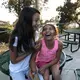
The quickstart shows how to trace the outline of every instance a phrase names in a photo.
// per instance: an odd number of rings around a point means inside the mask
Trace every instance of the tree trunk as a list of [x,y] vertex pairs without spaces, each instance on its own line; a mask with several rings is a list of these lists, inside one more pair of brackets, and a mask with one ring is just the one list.
[[39,10],[39,0],[35,0],[35,8]]

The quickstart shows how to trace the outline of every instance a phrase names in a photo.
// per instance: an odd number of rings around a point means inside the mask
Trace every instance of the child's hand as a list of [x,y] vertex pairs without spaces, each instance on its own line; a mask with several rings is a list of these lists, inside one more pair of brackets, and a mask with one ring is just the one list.
[[41,42],[39,41],[38,40],[35,44],[35,49],[36,51],[40,51],[41,46]]
[[34,76],[33,72],[30,71],[29,74],[30,80],[34,80]]
[[33,62],[30,64],[31,72],[37,72],[36,65],[36,64],[37,63]]
[[47,66],[44,66],[40,68],[39,71],[41,74],[44,74],[46,67]]
[[46,70],[38,70],[39,73],[43,75],[45,71]]

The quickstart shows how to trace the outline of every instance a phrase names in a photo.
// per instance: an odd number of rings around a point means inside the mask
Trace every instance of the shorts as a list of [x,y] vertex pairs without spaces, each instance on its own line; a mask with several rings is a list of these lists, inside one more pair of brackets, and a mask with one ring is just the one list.
[[36,63],[37,67],[40,68],[44,65],[50,62],[39,61],[37,62]]
[[[39,62],[36,62],[37,67],[40,68],[46,64],[47,64],[52,61],[47,62],[41,61],[37,61]],[[57,63],[60,68],[60,66],[59,61],[58,63]]]

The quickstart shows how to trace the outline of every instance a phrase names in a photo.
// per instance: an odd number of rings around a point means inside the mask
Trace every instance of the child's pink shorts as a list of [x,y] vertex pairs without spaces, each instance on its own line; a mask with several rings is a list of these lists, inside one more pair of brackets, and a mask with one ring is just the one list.
[[[44,65],[48,63],[50,62],[48,62],[47,62],[40,61],[36,62],[37,67],[40,68]],[[60,66],[59,61],[57,64]]]

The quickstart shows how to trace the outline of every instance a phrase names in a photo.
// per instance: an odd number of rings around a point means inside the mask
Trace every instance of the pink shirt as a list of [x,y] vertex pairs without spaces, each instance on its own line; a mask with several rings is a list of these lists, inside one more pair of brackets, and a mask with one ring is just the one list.
[[55,60],[57,49],[58,51],[58,40],[54,40],[54,47],[52,49],[48,49],[46,46],[44,39],[41,40],[42,44],[41,51],[39,51],[36,58],[36,62],[40,61],[45,62],[49,62],[53,60],[54,58]]

